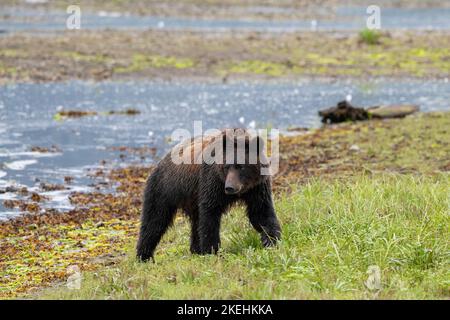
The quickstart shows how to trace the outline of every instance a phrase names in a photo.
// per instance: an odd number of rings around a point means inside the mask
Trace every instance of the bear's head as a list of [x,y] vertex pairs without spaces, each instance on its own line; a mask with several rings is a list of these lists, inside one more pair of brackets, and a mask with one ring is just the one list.
[[269,176],[261,174],[261,168],[268,166],[264,151],[264,140],[259,136],[253,136],[244,130],[237,129],[229,131],[223,135],[223,155],[224,159],[223,164],[216,166],[220,177],[223,182],[225,195],[241,195],[266,180]]

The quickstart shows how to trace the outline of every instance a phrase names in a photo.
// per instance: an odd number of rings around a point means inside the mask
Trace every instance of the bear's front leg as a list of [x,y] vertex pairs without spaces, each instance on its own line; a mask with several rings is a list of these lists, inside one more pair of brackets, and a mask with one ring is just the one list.
[[200,243],[200,247],[199,254],[214,254],[218,252],[220,245],[220,226],[222,213],[221,213],[216,206],[201,205],[200,208],[198,226],[198,232]]
[[260,233],[263,246],[267,247],[275,245],[277,241],[281,239],[281,228],[274,209],[269,181],[257,187],[246,195],[245,200],[247,207],[247,212],[250,222],[255,229]]
[[264,247],[268,247],[276,245],[277,241],[281,240],[281,231],[279,223],[277,218],[274,212],[269,215],[265,214],[259,216],[251,215],[250,218],[251,223],[256,230],[260,233],[261,237],[261,241]]
[[219,250],[220,244],[220,229],[221,219],[223,214],[227,208],[227,200],[223,188],[223,184],[219,181],[213,179],[211,174],[206,171],[203,174],[199,188],[199,201],[198,224],[198,235],[200,243],[200,250],[199,254],[215,254]]
[[196,211],[190,215],[191,217],[191,232],[190,245],[190,249],[191,253],[196,254],[200,253],[200,241],[198,227],[199,223],[198,210]]

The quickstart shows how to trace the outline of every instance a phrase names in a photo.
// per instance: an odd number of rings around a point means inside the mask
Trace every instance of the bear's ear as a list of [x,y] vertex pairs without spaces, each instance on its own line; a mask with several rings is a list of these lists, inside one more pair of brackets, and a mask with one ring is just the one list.
[[223,150],[223,154],[224,164],[234,164],[235,162],[235,153],[236,155],[235,148],[235,138],[233,134],[234,132],[230,129],[226,129],[222,137]]
[[259,153],[264,150],[264,139],[259,136],[256,136],[252,138],[250,142],[247,142],[250,140],[246,140],[246,143],[253,147],[253,148],[256,147],[256,151],[257,151],[259,155]]
[[264,152],[264,142],[263,138],[259,136],[254,137],[246,140],[246,151],[248,155],[248,160],[250,164],[256,164],[261,162],[264,157],[265,159]]
[[223,150],[226,151],[226,148],[234,148],[235,146],[235,140],[231,133],[230,132],[226,132],[226,133],[222,135]]
[[265,143],[264,139],[259,136],[257,136],[256,139],[258,140],[258,144],[259,148],[264,149],[265,145]]

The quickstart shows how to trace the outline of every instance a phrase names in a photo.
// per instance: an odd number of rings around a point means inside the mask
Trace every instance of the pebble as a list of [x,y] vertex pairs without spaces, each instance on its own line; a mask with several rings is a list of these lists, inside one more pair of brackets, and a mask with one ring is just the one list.
[[351,151],[360,151],[360,147],[359,146],[354,144],[355,145],[353,145],[348,149]]

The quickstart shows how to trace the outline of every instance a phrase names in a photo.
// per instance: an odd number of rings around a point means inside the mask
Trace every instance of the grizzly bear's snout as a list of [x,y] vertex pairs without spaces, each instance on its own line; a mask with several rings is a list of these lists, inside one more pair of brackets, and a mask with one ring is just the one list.
[[242,191],[243,187],[240,177],[239,169],[234,167],[230,167],[227,171],[225,183],[225,193],[229,195],[233,195],[238,194]]

